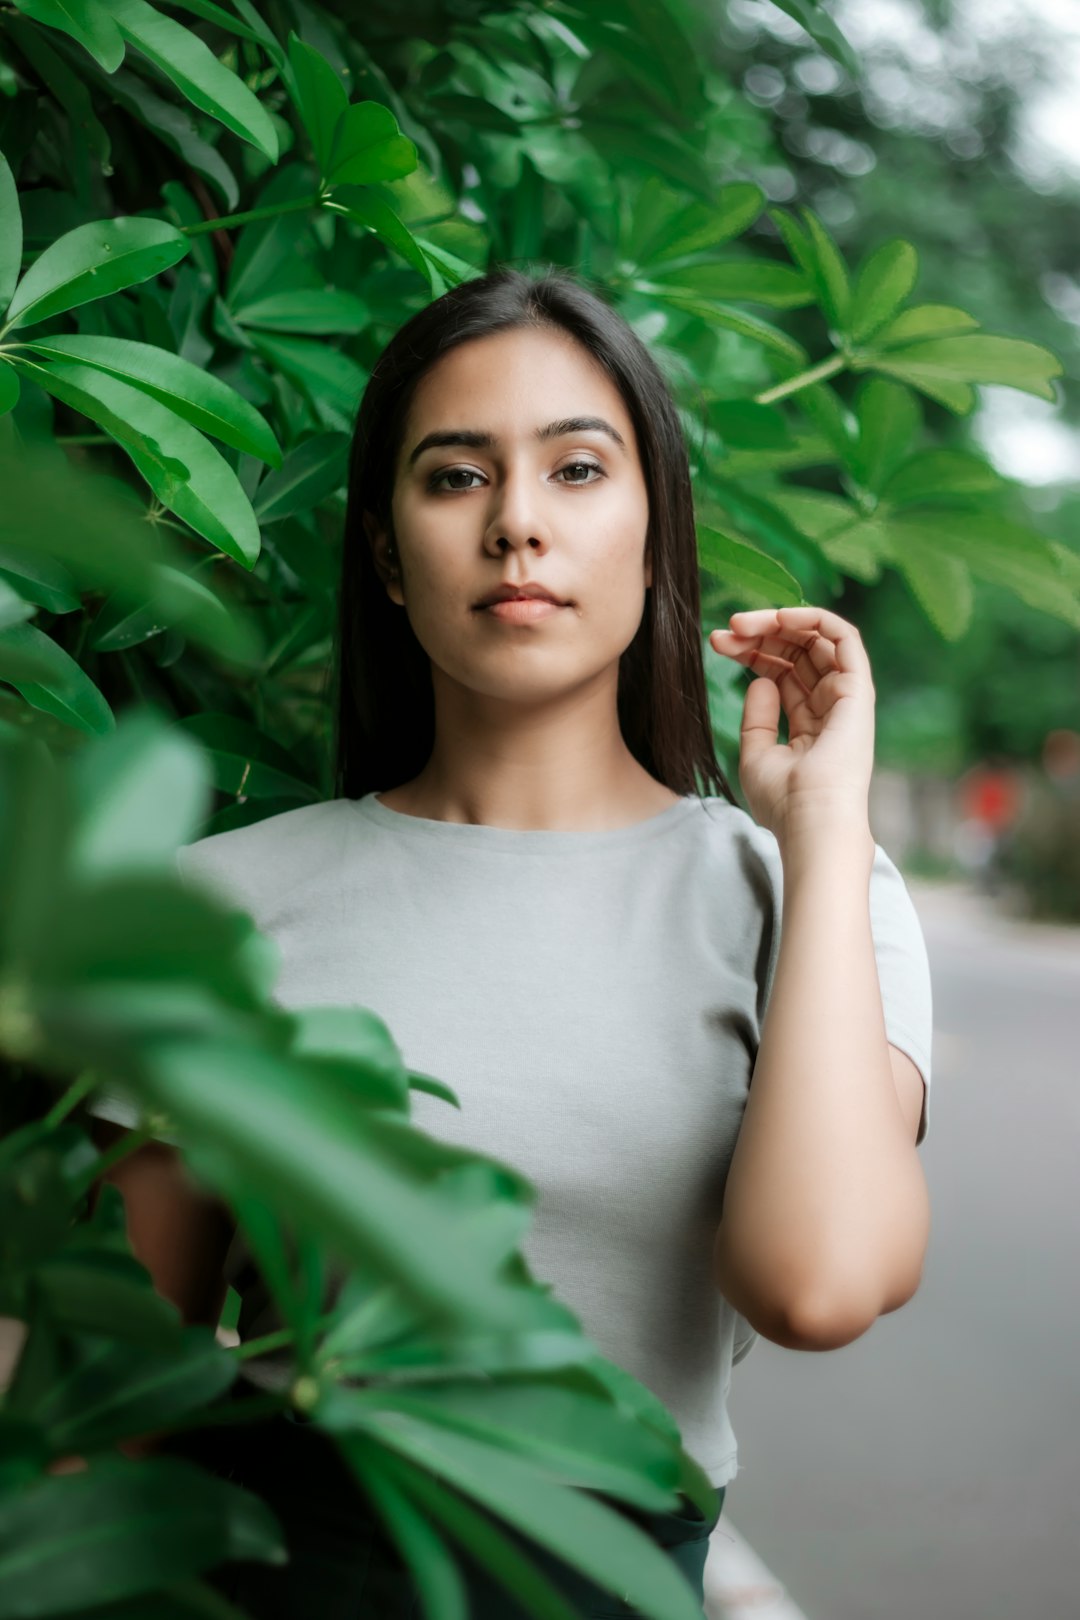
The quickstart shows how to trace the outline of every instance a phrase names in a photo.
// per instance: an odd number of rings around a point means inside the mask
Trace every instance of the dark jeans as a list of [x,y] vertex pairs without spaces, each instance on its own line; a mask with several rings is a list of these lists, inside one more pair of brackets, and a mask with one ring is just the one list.
[[[222,1564],[209,1579],[214,1588],[256,1620],[423,1620],[424,1612],[406,1564],[332,1440],[315,1426],[282,1414],[267,1419],[189,1437],[183,1448],[219,1474],[260,1494],[283,1524],[290,1563],[276,1566],[250,1562]],[[685,1576],[699,1603],[703,1601],[703,1572],[711,1533],[722,1512],[725,1487],[717,1487],[714,1513],[705,1519],[684,1496],[677,1511],[649,1514],[607,1497],[598,1498],[649,1533]],[[471,1497],[468,1504],[488,1518],[520,1549],[527,1553],[560,1593],[586,1617],[630,1617],[640,1613],[493,1515],[488,1515]],[[529,1614],[455,1542],[450,1541],[467,1588],[470,1620],[528,1620]]]

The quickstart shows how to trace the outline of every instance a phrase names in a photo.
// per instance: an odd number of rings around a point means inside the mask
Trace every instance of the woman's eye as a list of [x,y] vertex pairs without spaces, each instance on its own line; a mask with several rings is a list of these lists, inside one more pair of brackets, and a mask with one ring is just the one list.
[[[595,472],[600,476],[604,476],[603,469],[596,463],[589,461],[579,461],[563,467],[560,472],[571,472],[582,469]],[[593,481],[586,479],[571,479],[570,483],[585,483]]]
[[[480,476],[473,470],[465,468],[451,468],[433,476],[429,485],[430,489],[435,490],[440,488],[444,479],[455,477],[476,477]],[[450,487],[456,489],[468,488],[472,486],[455,485]]]
[[[430,481],[429,488],[434,491],[444,488],[453,491],[466,490],[475,486],[467,484],[444,484],[445,480],[460,478],[477,478],[481,476],[475,470],[466,468],[450,468],[434,475]],[[586,472],[593,472],[599,477],[606,476],[602,467],[596,463],[584,460],[568,464],[557,470],[556,477],[567,473]],[[572,485],[587,484],[597,480],[584,477],[573,477],[564,481]]]

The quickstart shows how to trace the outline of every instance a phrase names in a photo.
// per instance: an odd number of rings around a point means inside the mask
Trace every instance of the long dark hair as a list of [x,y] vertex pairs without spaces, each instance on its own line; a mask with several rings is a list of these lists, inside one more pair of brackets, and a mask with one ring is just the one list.
[[616,703],[622,736],[633,755],[650,774],[677,794],[715,792],[738,804],[716,757],[707,699],[701,643],[698,559],[689,464],[679,416],[667,381],[642,341],[617,311],[560,267],[535,276],[504,266],[456,285],[410,318],[387,344],[374,366],[359,406],[350,453],[335,656],[335,796],[353,798],[399,785],[420,773],[434,747],[434,700],[429,660],[402,609],[391,601],[377,573],[362,519],[365,510],[393,537],[391,501],[406,415],[419,380],[439,358],[461,343],[515,328],[546,325],[566,331],[602,365],[619,390],[635,428],[649,503],[648,537],[652,547],[652,578],[640,627],[620,659]]

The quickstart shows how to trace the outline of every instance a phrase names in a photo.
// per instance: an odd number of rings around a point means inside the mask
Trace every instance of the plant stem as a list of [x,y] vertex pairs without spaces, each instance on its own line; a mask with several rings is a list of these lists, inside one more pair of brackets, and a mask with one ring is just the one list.
[[82,1198],[95,1182],[105,1175],[114,1165],[154,1138],[154,1131],[147,1126],[127,1130],[126,1134],[100,1155],[73,1184],[73,1192],[76,1198]]
[[50,1129],[60,1124],[67,1116],[99,1083],[98,1076],[92,1068],[83,1071],[61,1095],[43,1118],[43,1124]]
[[835,354],[808,370],[786,380],[772,388],[754,396],[754,402],[761,405],[770,404],[834,375],[846,368],[847,360],[843,354]]
[[321,193],[310,197],[262,207],[229,216],[218,217],[193,225],[177,226],[179,233],[194,236],[217,230],[230,228],[292,212],[304,211],[321,205],[323,198]]
[[[295,1340],[295,1332],[291,1329],[281,1329],[254,1339],[248,1340],[229,1350],[236,1359],[244,1359],[267,1352],[292,1345]],[[315,1331],[318,1332],[329,1326],[335,1319],[335,1312],[331,1311],[320,1317],[315,1324]]]

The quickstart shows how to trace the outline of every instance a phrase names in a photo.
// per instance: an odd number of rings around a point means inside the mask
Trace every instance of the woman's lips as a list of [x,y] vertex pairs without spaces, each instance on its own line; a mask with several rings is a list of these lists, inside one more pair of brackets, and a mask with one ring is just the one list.
[[499,601],[487,605],[483,610],[503,620],[513,623],[524,623],[546,617],[560,611],[563,605],[541,598],[519,598]]

